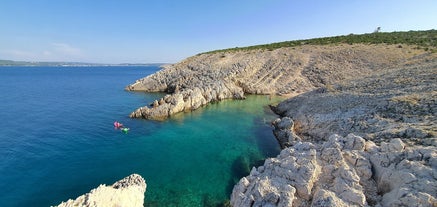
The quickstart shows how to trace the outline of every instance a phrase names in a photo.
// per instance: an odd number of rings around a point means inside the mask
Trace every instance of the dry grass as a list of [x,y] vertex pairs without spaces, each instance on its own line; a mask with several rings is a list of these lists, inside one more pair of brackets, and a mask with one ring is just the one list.
[[418,105],[420,100],[421,99],[419,95],[415,94],[407,94],[409,95],[397,96],[390,99],[390,100],[394,102],[401,102],[406,103],[413,106]]

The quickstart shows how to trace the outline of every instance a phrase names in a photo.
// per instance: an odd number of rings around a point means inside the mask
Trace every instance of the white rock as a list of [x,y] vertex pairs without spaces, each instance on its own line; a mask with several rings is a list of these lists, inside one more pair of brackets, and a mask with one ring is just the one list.
[[70,199],[69,200],[58,205],[58,207],[84,207],[107,206],[123,206],[142,207],[144,202],[144,194],[146,190],[146,184],[144,179],[140,175],[136,174],[133,174],[115,183],[111,186],[101,185],[97,188],[92,190],[88,193],[84,195],[80,196],[74,200]]
[[253,171],[244,181],[240,181],[234,188],[231,199],[231,204],[236,207],[241,206],[288,206],[294,205],[303,206],[365,206],[369,205],[378,206],[433,206],[436,202],[437,193],[436,169],[432,164],[436,158],[436,147],[431,146],[427,147],[417,146],[413,148],[409,148],[399,139],[394,140],[379,147],[373,143],[355,135],[349,135],[345,138],[337,135],[331,135],[327,141],[317,144],[303,142],[282,150],[276,158],[267,159],[261,170]]

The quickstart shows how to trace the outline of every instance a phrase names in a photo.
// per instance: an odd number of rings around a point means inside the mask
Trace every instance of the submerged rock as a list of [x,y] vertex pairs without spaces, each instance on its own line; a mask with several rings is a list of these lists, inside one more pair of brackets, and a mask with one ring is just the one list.
[[80,196],[74,200],[70,199],[69,200],[58,205],[57,207],[86,207],[109,206],[120,206],[139,207],[143,207],[144,199],[144,194],[146,190],[146,182],[139,174],[133,174],[115,183],[111,186],[101,185],[97,188],[92,190],[84,195]]

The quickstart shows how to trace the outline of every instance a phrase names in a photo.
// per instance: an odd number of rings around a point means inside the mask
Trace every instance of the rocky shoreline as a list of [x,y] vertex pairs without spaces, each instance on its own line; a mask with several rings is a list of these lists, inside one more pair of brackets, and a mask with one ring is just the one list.
[[344,137],[334,134],[325,140],[316,144],[309,142],[296,142],[293,146],[286,148],[275,158],[270,158],[265,161],[264,165],[257,168],[253,168],[249,176],[242,178],[234,188],[231,197],[231,206],[431,206],[435,206],[437,202],[436,196],[437,188],[437,146],[406,146],[399,138],[393,139],[389,143],[383,142],[378,147],[373,141],[367,141],[361,137],[351,134]]
[[245,94],[265,94],[288,95],[289,99],[271,108],[282,117],[273,122],[275,135],[283,149],[278,157],[267,159],[262,167],[255,168],[234,187],[230,202],[234,206],[437,206],[437,190],[437,55],[411,46],[378,44],[374,45],[343,45],[325,46],[303,46],[270,50],[237,51],[202,54],[187,59],[177,64],[164,66],[159,72],[139,80],[128,86],[125,90],[153,92],[167,92],[166,96],[148,106],[142,107],[131,113],[130,117],[163,120],[176,113],[194,110],[209,103],[226,99],[243,99]]
[[[334,45],[305,45],[268,50],[223,51],[196,55],[176,64],[164,66],[161,70],[126,87],[128,91],[166,92],[166,96],[132,112],[129,117],[157,120],[163,120],[177,113],[191,111],[208,104],[226,99],[244,99],[246,94],[287,95],[289,99],[271,108],[282,117],[273,122],[274,132],[283,150],[277,157],[267,159],[262,167],[253,168],[249,175],[243,178],[234,186],[230,202],[234,206],[429,206],[437,207],[437,54],[408,45],[364,44],[338,44]],[[89,198],[79,197],[78,204]]]
[[144,196],[146,189],[146,183],[143,177],[137,174],[133,174],[127,177],[126,177],[121,180],[116,182],[112,186],[101,185],[97,188],[75,199],[71,199],[56,206],[59,207],[74,207],[78,206],[85,207],[108,206],[122,206],[139,207],[143,207],[144,201]]
[[437,59],[435,54],[420,55],[420,60],[406,63],[386,70],[375,71],[364,77],[339,81],[333,85],[322,87],[289,99],[271,108],[282,117],[274,121],[274,133],[283,149],[278,157],[267,159],[262,167],[253,168],[249,176],[242,178],[233,190],[230,203],[234,206],[431,206],[437,206],[437,79]]
[[388,70],[415,60],[426,52],[422,50],[416,50],[413,46],[387,45],[382,44],[372,45],[354,45],[342,44],[329,46],[306,45],[290,48],[281,48],[273,50],[258,50],[227,52],[222,52],[202,54],[188,58],[176,64],[166,65],[158,72],[139,80],[124,89],[131,91],[164,92],[169,94],[147,106],[138,108],[129,115],[133,118],[141,118],[157,120],[163,120],[176,113],[194,110],[209,103],[227,99],[244,99],[245,94],[269,94],[293,96],[313,90],[317,88],[330,85],[342,80],[361,77],[376,71]]
[[435,54],[420,55],[420,60],[399,65],[391,69],[376,71],[364,77],[339,81],[335,84],[310,91],[289,99],[271,108],[282,117],[274,121],[274,133],[284,150],[275,158],[267,159],[262,167],[253,168],[249,176],[242,178],[233,190],[230,203],[234,206],[427,206],[432,207],[437,205],[437,79],[437,59]]

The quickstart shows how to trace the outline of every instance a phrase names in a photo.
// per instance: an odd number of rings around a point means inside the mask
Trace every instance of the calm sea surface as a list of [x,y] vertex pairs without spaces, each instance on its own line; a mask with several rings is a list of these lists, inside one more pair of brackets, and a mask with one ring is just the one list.
[[[260,164],[267,157],[276,156],[279,152],[279,147],[271,131],[269,123],[275,117],[265,107],[270,101],[266,96],[249,96],[245,101],[226,101],[204,107],[191,113],[182,113],[162,122],[134,119],[129,119],[128,114],[136,108],[150,103],[164,95],[127,92],[123,90],[126,85],[158,70],[158,67],[0,67],[0,119],[2,126],[0,132],[0,206],[51,206],[88,192],[100,184],[111,184],[120,179],[133,173],[138,173],[146,179],[147,187],[145,206],[216,206],[228,199],[234,184],[242,177],[249,173],[251,166]],[[117,120],[131,129],[127,135],[113,128],[113,124]]]

